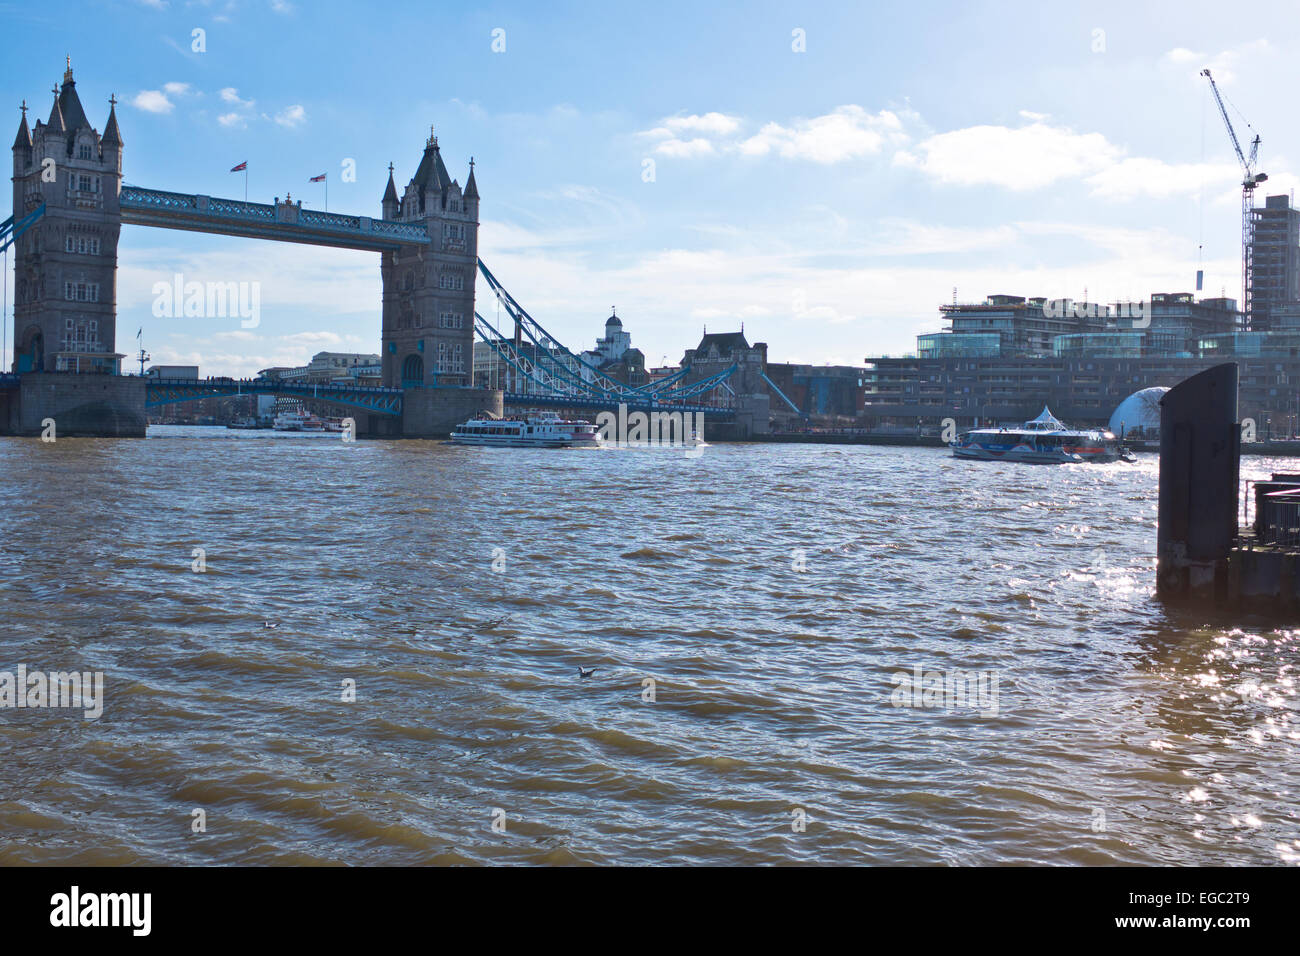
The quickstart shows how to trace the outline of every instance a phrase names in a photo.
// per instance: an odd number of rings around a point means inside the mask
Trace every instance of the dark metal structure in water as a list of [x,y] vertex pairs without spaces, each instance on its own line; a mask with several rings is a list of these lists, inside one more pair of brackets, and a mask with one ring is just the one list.
[[1240,451],[1240,427],[1237,417],[1238,366],[1233,362],[1206,369],[1174,387],[1161,398],[1161,424],[1157,556],[1157,593],[1165,599],[1226,597],[1229,559],[1237,533],[1237,497]]
[[[1161,400],[1161,433],[1157,560],[1157,595],[1169,603],[1195,603],[1244,613],[1300,616],[1300,474],[1275,473],[1269,481],[1248,482],[1242,499],[1239,490],[1241,425],[1237,420],[1238,367],[1234,362],[1207,369],[1171,389]],[[1253,520],[1238,526],[1238,513],[1248,514],[1254,503]]]

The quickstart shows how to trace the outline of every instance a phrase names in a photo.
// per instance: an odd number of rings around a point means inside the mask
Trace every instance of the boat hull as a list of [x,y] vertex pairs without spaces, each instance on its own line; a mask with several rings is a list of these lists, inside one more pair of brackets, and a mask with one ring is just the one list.
[[523,437],[496,435],[468,435],[452,433],[448,443],[459,445],[510,447],[537,447],[550,448],[569,447],[575,444],[571,438],[557,436],[553,438],[546,437],[540,438],[531,436]]
[[1004,446],[973,444],[961,445],[954,443],[950,446],[954,457],[971,460],[992,461],[1005,461],[1036,464],[1065,464],[1087,462],[1103,463],[1117,460],[1121,457],[1117,451],[1101,446],[1068,446],[1057,449],[1044,450],[1021,444]]

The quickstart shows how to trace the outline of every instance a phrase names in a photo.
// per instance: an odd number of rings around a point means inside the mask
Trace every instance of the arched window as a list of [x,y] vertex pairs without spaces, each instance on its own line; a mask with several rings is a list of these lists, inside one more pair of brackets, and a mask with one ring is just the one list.
[[424,377],[423,360],[418,354],[412,354],[407,356],[403,362],[401,378],[403,387],[422,386]]

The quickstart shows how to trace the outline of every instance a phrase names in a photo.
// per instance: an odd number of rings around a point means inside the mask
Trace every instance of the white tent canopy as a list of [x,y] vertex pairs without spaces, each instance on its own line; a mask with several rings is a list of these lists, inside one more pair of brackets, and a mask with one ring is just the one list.
[[1046,405],[1038,417],[1025,424],[1043,430],[1061,430],[1065,429],[1065,425],[1052,414]]

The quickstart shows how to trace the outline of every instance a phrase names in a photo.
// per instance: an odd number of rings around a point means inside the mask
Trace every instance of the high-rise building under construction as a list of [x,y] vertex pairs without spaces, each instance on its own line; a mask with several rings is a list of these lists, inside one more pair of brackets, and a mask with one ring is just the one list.
[[1247,281],[1251,291],[1251,331],[1269,331],[1293,324],[1300,309],[1300,210],[1292,206],[1287,195],[1267,196],[1264,206],[1253,209],[1253,243],[1249,260],[1250,274]]

